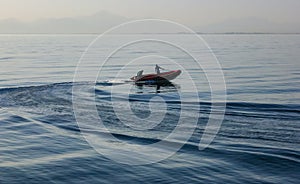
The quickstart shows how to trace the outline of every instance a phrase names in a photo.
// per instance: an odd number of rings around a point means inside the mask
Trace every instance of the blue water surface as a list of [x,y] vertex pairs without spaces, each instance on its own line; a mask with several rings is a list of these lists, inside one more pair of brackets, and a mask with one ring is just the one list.
[[[139,50],[125,49],[113,57],[114,61],[107,63],[94,81],[89,81],[87,77],[73,83],[74,73],[78,62],[88,45],[97,35],[0,35],[0,131],[0,183],[156,183],[300,183],[300,87],[300,35],[258,35],[202,35],[221,64],[227,88],[227,96],[225,116],[219,131],[212,143],[205,150],[199,150],[198,146],[211,110],[211,97],[210,90],[204,71],[200,68],[190,67],[171,85],[157,87],[153,85],[137,86],[128,80],[140,69],[144,69],[147,74],[153,72],[155,62],[169,69],[178,69],[177,65],[167,61],[151,61],[130,64],[126,69],[122,68],[132,57],[144,54],[156,55],[155,48],[169,54],[178,64],[191,62],[190,58],[182,57],[168,47],[148,46]],[[153,144],[166,138],[176,126],[183,104],[190,110],[183,112],[187,117],[199,116],[196,129],[184,126],[181,135],[193,130],[192,135],[182,148],[172,156],[159,162],[145,165],[128,165],[120,163],[97,152],[93,148],[82,135],[74,115],[72,85],[81,86],[89,92],[94,95],[95,104],[99,116],[112,135],[122,141],[126,141],[133,145]],[[113,102],[121,108],[129,102],[134,115],[140,118],[146,118],[152,113],[159,113],[164,102],[167,111],[163,120],[153,128],[143,131],[124,125],[116,115],[113,106]],[[88,76],[89,72],[98,67],[100,62],[91,62],[86,65],[84,76]],[[101,143],[105,149],[115,151],[116,144],[111,140],[106,140]],[[195,83],[200,101],[195,99],[189,86],[191,79]],[[158,97],[164,101],[152,102],[157,104],[157,108],[149,109],[149,100]],[[98,45],[100,54],[102,49],[118,43],[108,42]],[[130,38],[134,39],[136,35],[114,35],[120,39]],[[179,35],[186,37],[185,41],[193,45],[190,35]],[[195,44],[191,53],[203,52]],[[105,56],[95,55],[93,59],[101,61]],[[132,117],[124,112],[123,116],[130,121]],[[175,144],[180,142],[180,138],[172,140]],[[188,79],[184,77],[187,72],[192,76]],[[180,95],[185,95],[185,101],[181,100]],[[93,123],[87,118],[86,123]],[[122,69],[121,75],[116,74]]]

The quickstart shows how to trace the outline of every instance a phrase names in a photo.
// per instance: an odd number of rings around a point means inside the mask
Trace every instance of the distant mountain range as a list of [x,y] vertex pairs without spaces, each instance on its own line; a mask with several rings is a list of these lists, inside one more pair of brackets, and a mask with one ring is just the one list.
[[198,30],[196,31],[200,30],[200,32],[213,33],[299,33],[300,31],[300,24],[286,23],[276,23],[263,19],[256,18],[254,17],[247,17],[249,18],[231,19],[221,22],[205,26],[200,26],[194,29]]
[[[29,33],[97,33],[101,33],[112,27],[130,20],[134,20],[128,18],[112,14],[108,12],[102,11],[90,16],[75,17],[63,18],[57,18],[41,19],[36,21],[28,22],[24,22],[14,19],[8,19],[0,20],[0,33],[16,34]],[[255,18],[243,18],[239,19],[232,19],[217,23],[208,25],[204,25],[194,26],[190,27],[196,32],[203,33],[296,33],[300,32],[300,25],[298,24],[289,23],[281,24],[272,22],[267,20]]]
[[127,21],[130,19],[120,16],[119,16],[102,11],[96,14],[89,16],[76,17],[62,18],[57,18],[41,19],[36,21],[28,22],[23,22],[13,19],[0,20],[0,33],[100,33],[106,30],[111,27]]

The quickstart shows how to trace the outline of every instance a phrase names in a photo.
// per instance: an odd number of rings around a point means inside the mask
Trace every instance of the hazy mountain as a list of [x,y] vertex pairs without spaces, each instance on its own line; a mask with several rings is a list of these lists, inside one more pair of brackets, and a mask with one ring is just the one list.
[[199,32],[212,33],[229,33],[233,32],[238,33],[296,33],[300,32],[300,25],[298,24],[286,23],[277,23],[266,20],[253,17],[249,17],[251,18],[231,19],[221,22],[205,26],[199,26],[195,29]]
[[[57,18],[41,19],[36,21],[30,22],[22,22],[14,19],[10,19],[0,20],[0,33],[101,33],[111,27],[127,21],[132,20],[131,19],[109,13],[109,12],[102,11],[98,13],[90,16],[75,17],[63,18]],[[279,33],[281,32],[286,33],[291,33],[300,32],[300,24],[280,24],[268,21],[263,19],[253,18],[244,18],[242,19],[234,19],[228,20],[214,24],[203,26],[196,26],[190,27],[197,32],[212,33],[237,32],[244,32],[249,33],[256,32]]]
[[130,19],[120,16],[115,15],[104,11],[95,14],[90,16],[77,17],[61,18],[57,18],[41,19],[36,21],[30,22],[21,22],[17,20],[12,19],[0,20],[0,33],[100,33],[106,30],[111,27],[127,21]]

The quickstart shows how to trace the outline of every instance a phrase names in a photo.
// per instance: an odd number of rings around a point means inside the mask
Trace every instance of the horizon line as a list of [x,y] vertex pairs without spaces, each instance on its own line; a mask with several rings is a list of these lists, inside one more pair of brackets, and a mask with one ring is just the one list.
[[[156,32],[158,33],[113,33],[114,35],[123,34],[196,34],[207,34],[207,35],[211,34],[216,35],[220,34],[227,35],[241,35],[245,34],[246,35],[255,34],[259,35],[260,34],[272,35],[281,34],[300,34],[300,32],[198,32],[192,33],[186,32],[168,33],[161,32],[163,33]],[[46,33],[40,32],[42,33],[0,33],[0,35],[91,35],[102,34],[105,32],[99,33],[95,33],[97,32],[91,33],[88,32],[84,33],[75,33],[77,32],[71,33],[60,33],[62,32],[54,33]]]

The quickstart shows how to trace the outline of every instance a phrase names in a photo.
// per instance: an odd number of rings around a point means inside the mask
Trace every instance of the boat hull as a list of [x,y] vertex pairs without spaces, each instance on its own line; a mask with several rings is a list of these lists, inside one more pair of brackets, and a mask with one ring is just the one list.
[[181,74],[181,70],[172,70],[174,71],[165,72],[158,74],[147,74],[139,76],[135,76],[130,79],[136,82],[141,82],[152,81],[156,82],[165,81],[169,81],[174,79],[180,75]]

